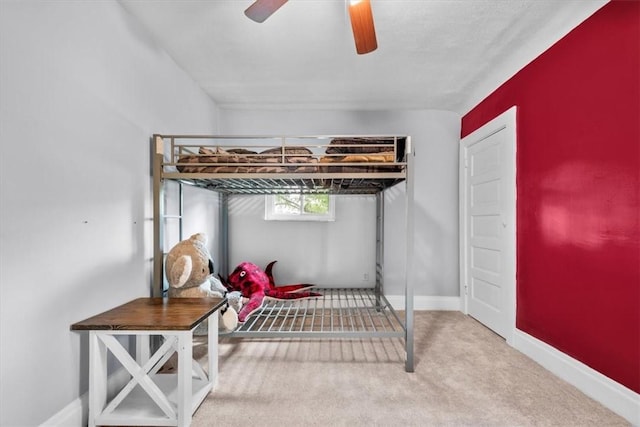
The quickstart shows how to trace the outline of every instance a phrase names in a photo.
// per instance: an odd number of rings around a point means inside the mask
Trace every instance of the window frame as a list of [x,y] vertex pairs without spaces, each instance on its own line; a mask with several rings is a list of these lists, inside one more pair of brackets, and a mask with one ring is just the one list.
[[[276,202],[276,198],[285,194],[278,194],[274,195],[265,195],[265,214],[264,219],[267,221],[304,221],[327,222],[335,221],[335,195],[328,195],[328,209],[327,213],[320,214],[316,213],[304,213],[303,211],[299,211],[299,213],[279,213],[275,212]],[[297,193],[297,195],[304,199],[306,197],[320,195],[318,194],[311,194]],[[302,202],[300,207],[304,206],[304,202]]]

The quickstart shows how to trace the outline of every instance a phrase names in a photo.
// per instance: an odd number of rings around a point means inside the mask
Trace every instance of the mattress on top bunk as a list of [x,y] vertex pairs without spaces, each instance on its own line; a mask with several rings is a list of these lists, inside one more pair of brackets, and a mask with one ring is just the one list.
[[[311,173],[319,172],[342,173],[396,172],[402,170],[402,166],[394,163],[403,161],[406,138],[378,138],[357,137],[353,138],[332,138],[323,155],[315,156],[309,148],[302,146],[281,146],[267,149],[259,152],[244,148],[227,148],[211,146],[200,146],[197,154],[178,154],[176,166],[179,172],[188,173]],[[388,162],[392,165],[383,165]]]
[[178,157],[177,169],[181,172],[190,173],[287,173],[291,172],[304,173],[312,173],[317,172],[317,160],[309,149],[302,147],[295,147],[280,147],[272,148],[258,152],[242,148],[225,149],[220,147],[199,147],[199,155],[182,155]]
[[[397,153],[396,161],[400,162],[403,160],[405,149],[406,138],[387,138],[363,137],[354,137],[350,138],[335,138],[330,142],[330,146],[325,151],[326,154],[358,154],[387,153]],[[394,139],[397,141],[394,145]]]
[[395,172],[402,169],[397,165],[381,165],[381,163],[403,162],[406,138],[397,138],[395,144],[393,139],[383,138],[355,137],[357,138],[334,138],[325,151],[325,155],[320,158],[321,168],[325,172],[346,173]]

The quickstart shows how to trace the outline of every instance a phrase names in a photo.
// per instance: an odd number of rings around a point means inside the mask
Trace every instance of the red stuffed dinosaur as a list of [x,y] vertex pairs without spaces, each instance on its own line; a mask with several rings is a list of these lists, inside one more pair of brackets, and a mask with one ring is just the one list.
[[235,290],[240,291],[243,297],[250,299],[242,308],[238,314],[238,321],[243,322],[252,314],[261,307],[265,298],[282,299],[299,299],[320,296],[321,294],[304,290],[314,286],[307,284],[297,284],[280,286],[276,286],[272,274],[272,269],[276,261],[272,261],[263,272],[257,265],[249,262],[243,262],[237,266],[225,282],[225,284],[230,291]]

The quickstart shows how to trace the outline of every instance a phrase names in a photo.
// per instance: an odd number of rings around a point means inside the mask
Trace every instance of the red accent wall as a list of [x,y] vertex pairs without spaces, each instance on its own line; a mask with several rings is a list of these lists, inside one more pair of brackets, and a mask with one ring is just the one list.
[[513,105],[517,105],[517,327],[640,394],[640,1],[613,1],[602,8],[510,79],[462,118],[462,137],[466,136]]

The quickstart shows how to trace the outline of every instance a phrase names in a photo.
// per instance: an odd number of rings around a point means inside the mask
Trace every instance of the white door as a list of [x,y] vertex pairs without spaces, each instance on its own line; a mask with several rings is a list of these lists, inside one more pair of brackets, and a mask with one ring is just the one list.
[[515,130],[516,106],[509,110],[461,140],[460,167],[461,289],[464,311],[511,342],[515,325],[515,162],[516,134]]

